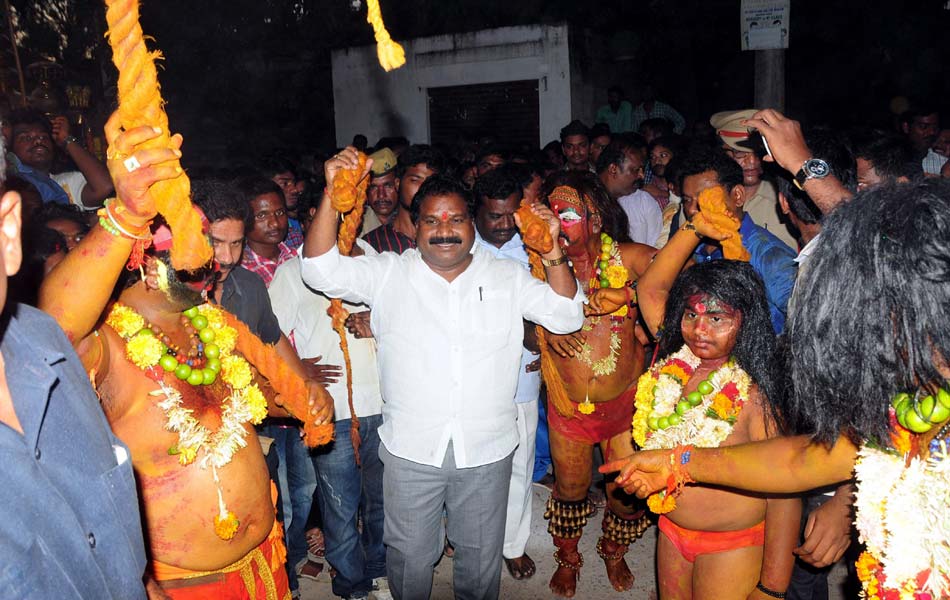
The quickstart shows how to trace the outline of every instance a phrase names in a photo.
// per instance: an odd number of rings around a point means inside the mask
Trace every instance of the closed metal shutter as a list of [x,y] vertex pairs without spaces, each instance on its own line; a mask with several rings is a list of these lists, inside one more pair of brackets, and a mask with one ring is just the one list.
[[530,147],[539,147],[539,100],[537,79],[507,82],[428,88],[430,138],[432,143],[451,145],[467,139],[478,139],[485,136],[494,136],[501,142],[512,146],[526,144]]

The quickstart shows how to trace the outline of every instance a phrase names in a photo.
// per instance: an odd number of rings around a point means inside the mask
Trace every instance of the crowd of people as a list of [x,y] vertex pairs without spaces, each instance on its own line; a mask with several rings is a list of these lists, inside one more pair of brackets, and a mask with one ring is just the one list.
[[[302,578],[330,576],[338,598],[429,599],[436,563],[450,555],[456,598],[498,599],[503,568],[516,580],[549,576],[552,595],[573,598],[584,562],[577,545],[591,516],[602,514],[597,549],[609,587],[624,593],[635,581],[624,555],[655,524],[659,598],[827,599],[829,567],[848,553],[853,577],[869,599],[950,597],[946,525],[940,513],[950,486],[946,465],[950,339],[944,321],[950,288],[950,130],[941,130],[938,112],[922,104],[902,114],[892,129],[837,130],[800,124],[773,110],[721,111],[693,125],[648,89],[635,107],[614,86],[591,126],[575,119],[545,148],[516,147],[495,136],[444,148],[387,136],[370,148],[364,135],[313,165],[272,154],[239,168],[190,170],[191,197],[202,226],[192,237],[159,212],[155,185],[182,177],[180,135],[166,148],[139,147],[168,131],[106,127],[110,152],[103,164],[71,135],[68,120],[21,108],[4,117],[0,245],[6,293],[0,396],[1,445],[10,453],[0,497],[15,509],[1,525],[4,596],[47,598],[295,598]],[[557,567],[543,574],[528,553],[534,483],[551,489],[544,511]],[[340,214],[332,197],[348,178],[365,183],[365,212],[353,244],[340,239]],[[206,245],[212,259],[196,269],[179,265],[179,248]],[[342,334],[333,316],[348,312]]]

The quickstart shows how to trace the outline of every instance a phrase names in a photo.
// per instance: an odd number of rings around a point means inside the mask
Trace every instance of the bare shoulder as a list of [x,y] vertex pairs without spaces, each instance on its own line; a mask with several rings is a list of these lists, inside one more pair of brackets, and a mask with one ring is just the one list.
[[754,382],[749,387],[748,399],[744,405],[740,414],[739,421],[746,430],[750,441],[761,441],[778,436],[778,425],[772,417],[767,405],[768,400]]
[[621,256],[625,267],[631,272],[631,276],[639,277],[643,275],[657,253],[658,249],[645,244],[632,242],[619,245]]

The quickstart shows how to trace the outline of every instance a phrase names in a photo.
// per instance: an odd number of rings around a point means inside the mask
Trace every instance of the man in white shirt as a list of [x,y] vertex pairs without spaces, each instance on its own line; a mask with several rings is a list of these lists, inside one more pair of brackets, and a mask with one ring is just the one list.
[[610,143],[601,155],[596,167],[599,178],[604,185],[611,199],[617,201],[628,217],[628,232],[632,241],[653,246],[660,235],[663,222],[662,210],[653,196],[639,188],[643,181],[646,156],[646,146],[629,138],[619,137]]
[[[535,442],[539,417],[538,408],[540,384],[538,343],[534,325],[525,322],[525,333],[516,393],[514,399],[517,409],[517,425],[519,441],[512,462],[512,472],[509,487],[503,556],[506,567],[515,580],[529,579],[536,571],[535,562],[524,552],[530,533],[532,484],[535,456]],[[519,208],[523,194],[521,186],[508,168],[502,167],[482,176],[477,180],[473,193],[475,200],[475,243],[497,258],[515,261],[530,272],[529,259],[514,220],[514,214]]]
[[[454,589],[457,597],[487,599],[498,598],[507,500],[513,452],[518,442],[515,397],[524,334],[522,320],[526,318],[561,334],[577,330],[583,322],[582,295],[558,244],[544,255],[548,285],[538,281],[514,261],[499,260],[475,245],[468,191],[456,180],[435,175],[421,186],[410,207],[418,247],[400,254],[384,253],[374,257],[341,257],[336,248],[337,216],[328,197],[323,201],[302,249],[302,277],[309,286],[329,295],[372,306],[371,326],[377,340],[380,381],[384,400],[380,455],[384,463],[384,533],[390,589],[396,599],[429,598],[433,568],[442,553],[442,512],[447,514],[447,538],[454,548]],[[328,189],[341,168],[356,169],[358,162],[355,150],[347,148],[325,164]],[[554,240],[559,235],[559,222],[544,206],[532,208],[547,224]]]
[[[352,396],[360,443],[355,453],[350,431],[354,416],[349,405],[345,372],[342,379],[326,382],[326,388],[334,400],[335,442],[311,452],[319,492],[318,496],[326,548],[326,561],[337,571],[331,582],[334,595],[343,598],[363,598],[375,589],[377,600],[385,597],[386,553],[382,538],[384,522],[382,488],[383,466],[378,456],[382,401],[377,370],[375,341],[370,338],[359,338],[347,332],[347,341],[352,369]],[[292,342],[301,357],[322,357],[324,363],[343,366],[344,360],[339,337],[327,312],[331,302],[327,297],[308,288],[301,279],[301,262],[298,256],[279,266],[268,289],[273,309],[282,331]],[[360,252],[370,256],[378,254],[366,241],[356,239]],[[345,303],[346,310],[358,312],[366,308]],[[362,535],[357,527],[360,516],[363,524]]]

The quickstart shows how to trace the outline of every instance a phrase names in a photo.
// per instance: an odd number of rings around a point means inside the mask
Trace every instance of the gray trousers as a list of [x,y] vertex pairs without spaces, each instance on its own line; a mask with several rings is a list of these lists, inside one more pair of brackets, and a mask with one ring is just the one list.
[[[383,541],[387,546],[387,573],[391,592],[396,600],[427,600],[431,595],[434,566],[442,555],[445,534],[455,550],[453,562],[453,584],[456,600],[497,600],[499,592],[508,493],[513,455],[491,464],[465,469],[455,468],[453,447],[450,442],[442,466],[438,468],[410,461],[391,455],[381,443],[379,453],[384,466],[383,487],[385,520]],[[443,531],[443,508],[447,517],[447,531]]]

